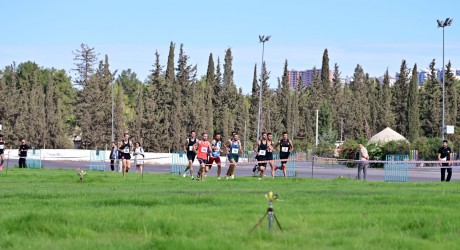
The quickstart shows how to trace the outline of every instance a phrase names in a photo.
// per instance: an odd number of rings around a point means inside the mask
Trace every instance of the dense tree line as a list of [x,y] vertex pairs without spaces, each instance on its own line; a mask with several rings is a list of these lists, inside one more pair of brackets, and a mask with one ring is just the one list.
[[[74,52],[75,76],[73,80],[64,70],[42,68],[33,61],[7,66],[0,70],[0,92],[4,99],[0,108],[0,118],[4,128],[3,133],[10,145],[17,145],[20,139],[25,138],[36,148],[73,148],[72,139],[80,138],[83,148],[104,148],[112,140],[111,121],[112,97],[114,101],[114,139],[119,140],[125,131],[129,131],[133,139],[141,142],[147,151],[162,152],[179,149],[189,131],[196,130],[198,134],[220,132],[227,139],[232,131],[238,131],[248,142],[256,139],[259,90],[262,90],[261,130],[274,133],[275,137],[285,131],[290,133],[291,138],[306,143],[313,143],[315,139],[316,123],[316,110],[319,110],[319,127],[320,143],[330,143],[339,139],[342,130],[344,138],[355,139],[366,139],[386,127],[391,127],[412,141],[420,137],[439,137],[441,133],[441,85],[436,76],[435,60],[429,65],[431,73],[427,81],[419,88],[417,76],[417,64],[411,70],[404,59],[401,64],[398,81],[391,86],[388,69],[382,83],[368,75],[359,64],[355,68],[352,81],[348,84],[341,83],[339,65],[333,64],[333,78],[330,80],[328,50],[324,51],[320,75],[314,71],[313,80],[309,86],[304,86],[301,79],[291,86],[288,73],[288,60],[284,62],[283,73],[275,82],[265,64],[254,66],[253,80],[249,79],[247,84],[252,84],[252,92],[246,95],[236,87],[233,77],[233,57],[231,48],[226,49],[222,64],[220,58],[210,54],[205,76],[197,76],[197,65],[192,65],[182,43],[178,48],[171,42],[166,64],[162,64],[160,53],[156,52],[148,78],[143,83],[131,69],[121,71],[115,79],[116,71],[111,71],[107,54],[100,61],[95,49],[83,44]],[[459,96],[460,83],[455,78],[449,61],[446,70],[446,124],[460,126],[459,111]]]

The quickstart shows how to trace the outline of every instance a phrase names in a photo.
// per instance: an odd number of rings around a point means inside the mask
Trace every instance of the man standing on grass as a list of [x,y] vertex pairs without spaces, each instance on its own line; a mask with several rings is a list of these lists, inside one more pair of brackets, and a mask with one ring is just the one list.
[[27,152],[29,148],[24,139],[22,139],[21,142],[21,144],[19,148],[19,168],[27,168],[26,160],[27,156]]
[[359,158],[360,162],[358,165],[358,180],[361,180],[361,169],[363,172],[363,176],[364,180],[366,180],[368,164],[367,162],[369,159],[368,151],[367,150],[363,145],[363,143],[359,143],[358,145],[359,149]]
[[276,148],[280,145],[280,154],[281,166],[279,167],[275,167],[272,171],[272,175],[273,177],[277,169],[282,168],[285,179],[287,176],[286,172],[287,164],[287,158],[288,160],[290,154],[293,150],[293,145],[292,141],[288,139],[288,133],[283,131],[282,138],[277,144],[275,144],[274,148]]
[[205,174],[208,170],[208,161],[209,153],[212,151],[210,142],[206,140],[208,136],[207,132],[202,134],[202,139],[195,144],[194,149],[195,153],[196,153],[199,164],[200,164],[200,168],[197,176],[197,180],[202,180],[205,176]]
[[221,163],[220,154],[222,150],[222,146],[221,135],[220,133],[215,133],[214,138],[215,139],[211,142],[211,146],[212,152],[209,159],[209,163],[208,164],[210,170],[211,168],[213,163],[215,162],[217,165],[217,176],[218,180],[220,180],[221,170]]
[[[445,140],[443,142],[443,147],[439,148],[438,153],[438,161],[444,161],[447,163],[441,163],[441,166],[451,166],[452,164],[448,162],[452,160],[452,150],[449,146],[448,148],[448,142],[449,141]],[[451,178],[452,174],[452,167],[446,168],[441,167],[441,180],[442,182],[445,181],[449,182]],[[447,169],[447,179],[445,179],[445,173]]]
[[188,165],[185,169],[183,175],[184,179],[186,176],[186,171],[189,170],[190,170],[191,179],[193,180],[194,179],[193,172],[193,163],[195,159],[196,155],[195,150],[194,152],[194,147],[197,141],[196,137],[196,133],[193,129],[190,133],[190,137],[187,138],[185,143],[184,144],[184,153],[186,153],[188,161]]
[[234,132],[233,135],[232,139],[227,141],[224,145],[228,154],[228,160],[230,163],[230,165],[226,175],[226,179],[230,179],[228,178],[235,179],[234,174],[237,162],[238,162],[239,158],[239,153],[242,152],[242,148],[238,133]]

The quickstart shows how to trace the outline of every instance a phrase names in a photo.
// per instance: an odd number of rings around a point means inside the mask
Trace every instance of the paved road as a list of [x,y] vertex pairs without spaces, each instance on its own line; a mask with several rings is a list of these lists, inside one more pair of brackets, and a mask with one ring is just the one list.
[[[340,165],[315,165],[313,172],[313,178],[326,179],[334,179],[342,176],[346,178],[355,178],[357,174],[357,168],[350,168]],[[434,169],[409,169],[409,181],[440,181],[440,170]],[[68,161],[42,161],[44,168],[59,169],[74,169],[79,167],[84,169],[88,169],[88,162]],[[311,178],[312,176],[311,162],[299,162],[296,167],[297,177],[304,178]],[[144,169],[145,173],[170,173],[171,169],[171,165],[155,164],[146,164]],[[367,179],[371,181],[384,181],[384,170],[371,168],[372,169],[368,169]],[[252,166],[244,165],[236,168],[236,176],[253,176]],[[458,170],[454,170],[452,181],[460,181],[460,174]],[[212,176],[216,176],[216,169],[215,165],[208,174],[208,177]],[[110,165],[106,164],[106,170],[110,172]],[[223,167],[222,173],[224,175],[227,168]],[[267,171],[267,176],[271,175]],[[194,170],[198,169],[196,166]]]

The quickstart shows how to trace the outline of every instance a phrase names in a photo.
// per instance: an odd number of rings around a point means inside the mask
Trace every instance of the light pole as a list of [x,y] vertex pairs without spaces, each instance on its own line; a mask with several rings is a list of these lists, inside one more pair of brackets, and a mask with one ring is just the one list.
[[444,33],[445,27],[450,26],[452,23],[453,19],[449,18],[446,18],[444,22],[440,20],[437,20],[438,28],[442,28],[443,32],[443,50],[442,73],[443,71],[442,78],[442,138],[444,141],[445,135],[445,88],[445,71],[444,66],[445,68],[444,55]]
[[262,109],[262,91],[263,73],[264,54],[264,46],[265,42],[270,41],[268,40],[272,37],[270,35],[268,36],[263,36],[259,35],[259,40],[263,45],[262,56],[261,73],[261,77],[259,91],[259,102],[258,117],[257,136],[257,141],[259,141],[260,130],[260,126]]
[[112,92],[111,90],[112,94],[112,107],[111,124],[111,140],[113,143],[114,139],[114,92],[113,94],[114,90],[114,84],[112,81]]

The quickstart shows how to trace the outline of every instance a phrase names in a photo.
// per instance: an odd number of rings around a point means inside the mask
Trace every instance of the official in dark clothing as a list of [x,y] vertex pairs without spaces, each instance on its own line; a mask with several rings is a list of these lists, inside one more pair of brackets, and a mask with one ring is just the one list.
[[29,148],[28,144],[27,146],[25,140],[22,140],[19,149],[19,168],[27,168],[26,160],[27,156],[27,152]]
[[[448,144],[447,140],[444,140],[443,143],[443,147],[441,147],[438,151],[438,161],[446,161],[446,163],[441,163],[441,166],[451,166],[451,163],[448,162],[452,160],[452,150],[449,146],[448,148]],[[449,182],[451,178],[452,174],[452,168],[445,168],[441,167],[441,181],[445,181]],[[447,169],[447,177],[445,180],[445,173]]]
[[110,161],[111,171],[114,172],[115,168],[115,163],[118,158],[119,153],[118,148],[115,141],[112,141],[112,146],[110,156]]

